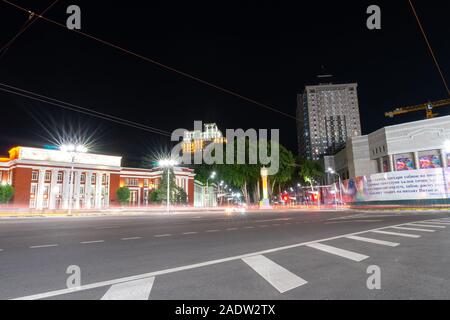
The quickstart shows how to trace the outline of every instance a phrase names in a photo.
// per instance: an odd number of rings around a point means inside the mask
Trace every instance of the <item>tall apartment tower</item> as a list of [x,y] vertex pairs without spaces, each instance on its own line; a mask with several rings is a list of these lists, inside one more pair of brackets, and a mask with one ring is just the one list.
[[297,126],[299,149],[299,155],[312,160],[318,160],[322,155],[332,154],[337,150],[343,147],[350,136],[361,136],[361,127],[356,83],[349,84],[321,84],[313,86],[306,86],[303,94],[297,95]]

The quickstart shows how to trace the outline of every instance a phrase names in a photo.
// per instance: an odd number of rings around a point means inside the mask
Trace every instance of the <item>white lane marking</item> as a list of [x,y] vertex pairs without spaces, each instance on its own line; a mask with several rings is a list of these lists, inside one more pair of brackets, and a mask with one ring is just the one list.
[[403,230],[411,231],[426,232],[435,232],[436,230],[425,229],[415,228],[404,227],[398,226],[400,227],[392,227],[392,229]]
[[206,230],[208,231],[204,231],[208,233],[219,232],[219,230]]
[[256,220],[253,222],[258,223],[270,222],[275,221],[288,221],[293,219],[291,218],[280,218],[276,219],[262,220]]
[[173,234],[161,234],[159,235],[154,235],[154,237],[169,237]]
[[[350,236],[364,234],[370,232],[377,232],[385,234],[389,234],[400,235],[397,233],[378,231],[383,228],[370,229],[348,234],[345,234],[323,239],[299,243],[245,254],[213,260],[205,261],[193,264],[172,268],[126,277],[113,279],[111,280],[83,285],[79,287],[62,289],[16,298],[10,300],[36,300],[48,298],[81,291],[93,289],[101,287],[113,285],[119,283],[131,281],[162,275],[204,267],[237,260],[252,256],[268,254],[300,247],[319,242],[330,241]],[[415,222],[423,223],[430,220],[420,220]],[[420,236],[412,235],[414,238],[420,238]],[[411,235],[406,235],[410,237]]]
[[230,231],[234,231],[239,229],[237,228],[228,228],[225,230]]
[[312,243],[305,246],[323,251],[332,254],[346,258],[355,261],[359,262],[369,258],[369,256],[346,250],[338,248],[320,243]]
[[376,244],[393,247],[399,246],[400,244],[398,243],[386,241],[370,238],[363,237],[357,236],[348,236],[346,238],[358,241],[361,241]]
[[244,227],[244,229],[253,229],[256,227],[250,226],[246,226],[248,227]]
[[263,225],[259,226],[261,228],[265,228],[269,226],[267,225]]
[[427,221],[423,222],[420,223],[424,223],[429,224],[440,225],[450,225],[450,222],[438,222],[432,221],[426,222]]
[[422,237],[420,235],[408,234],[403,233],[391,232],[380,230],[376,230],[374,231],[370,231],[372,232],[380,234],[390,235],[397,236],[413,238],[418,238]]
[[94,230],[100,230],[111,229],[115,229],[120,227],[118,226],[109,226],[105,227],[95,227]]
[[381,222],[384,220],[345,220],[341,221],[337,221],[329,222],[325,222],[325,224],[336,224],[353,223],[370,223]]
[[5,251],[2,249],[0,249],[0,252]]
[[155,277],[148,278],[127,282],[120,283],[112,285],[108,291],[104,294],[101,300],[148,300],[154,283]]
[[296,275],[262,255],[253,256],[241,259],[281,293],[288,291],[303,285],[308,282]]
[[102,243],[105,241],[103,240],[95,240],[93,241],[84,241],[79,243],[84,244],[89,244],[98,243]]
[[185,232],[181,234],[185,235],[197,234],[199,232]]
[[438,228],[443,229],[447,227],[445,226],[432,225],[430,224],[428,225],[424,224],[408,223],[409,224],[404,224],[407,225],[417,227],[421,227]]
[[121,238],[121,240],[126,241],[131,240],[135,240],[142,239],[142,237],[130,237],[126,238]]
[[40,248],[55,247],[59,245],[57,244],[49,244],[47,245],[43,245],[31,246],[28,248],[33,249]]

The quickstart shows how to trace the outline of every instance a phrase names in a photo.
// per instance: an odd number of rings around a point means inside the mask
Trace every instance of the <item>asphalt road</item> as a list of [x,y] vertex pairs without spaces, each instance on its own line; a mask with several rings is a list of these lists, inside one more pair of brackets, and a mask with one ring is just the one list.
[[[0,299],[28,298],[33,299],[242,299],[450,299],[450,215],[446,213],[429,213],[407,212],[400,213],[344,212],[277,212],[239,214],[211,213],[172,215],[72,218],[0,219]],[[68,266],[78,266],[81,273],[81,288],[67,289]],[[368,290],[367,283],[369,266],[377,266],[381,276],[381,289]]]

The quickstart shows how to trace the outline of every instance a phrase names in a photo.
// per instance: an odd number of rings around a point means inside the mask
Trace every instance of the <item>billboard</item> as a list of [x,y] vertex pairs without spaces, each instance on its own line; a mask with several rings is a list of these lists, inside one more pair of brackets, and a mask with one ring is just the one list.
[[369,176],[357,177],[343,182],[342,191],[345,202],[393,201],[408,200],[420,200],[443,199],[450,198],[449,194],[450,186],[450,169],[436,168],[438,169],[431,169],[411,170],[374,174]]

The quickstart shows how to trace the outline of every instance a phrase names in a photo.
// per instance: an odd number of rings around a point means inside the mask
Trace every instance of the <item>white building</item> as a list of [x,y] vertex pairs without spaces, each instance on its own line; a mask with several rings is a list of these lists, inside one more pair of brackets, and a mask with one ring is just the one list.
[[[351,137],[347,143],[347,147],[333,156],[327,156],[323,158],[324,169],[331,168],[339,174],[343,180],[353,180],[351,187],[355,187],[360,199],[369,199],[369,201],[400,200],[410,200],[449,199],[450,185],[450,116],[435,118],[385,127],[365,136]],[[335,180],[329,176],[329,183]]]

